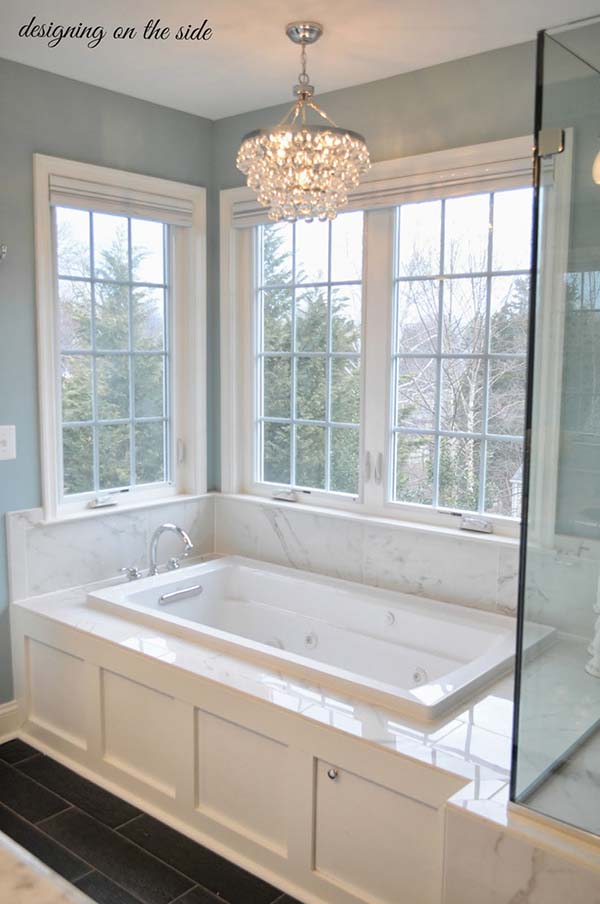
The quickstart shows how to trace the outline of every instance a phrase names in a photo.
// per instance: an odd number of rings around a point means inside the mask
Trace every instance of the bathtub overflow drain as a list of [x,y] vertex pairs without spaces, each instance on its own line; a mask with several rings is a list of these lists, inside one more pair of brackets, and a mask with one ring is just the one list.
[[274,637],[266,641],[267,645],[283,650],[284,646],[283,642],[277,637]]
[[415,667],[413,674],[413,680],[415,685],[419,685],[424,683],[428,681],[427,671],[421,667]]
[[391,626],[395,624],[396,619],[395,615],[392,611],[388,611],[386,617],[386,621],[389,626]]
[[318,644],[318,635],[314,632],[309,632],[305,637],[304,642],[306,647],[311,648],[316,648]]

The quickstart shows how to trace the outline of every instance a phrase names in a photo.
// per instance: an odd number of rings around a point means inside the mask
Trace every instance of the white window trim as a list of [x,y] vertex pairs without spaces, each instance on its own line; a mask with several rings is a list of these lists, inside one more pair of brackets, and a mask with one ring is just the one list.
[[[365,260],[362,382],[378,386],[383,405],[366,405],[366,392],[362,392],[361,473],[359,494],[355,497],[315,490],[300,497],[299,504],[344,509],[367,515],[419,523],[441,528],[457,528],[460,520],[456,515],[416,504],[387,501],[381,490],[389,485],[388,409],[391,403],[390,354],[378,372],[368,373],[382,357],[372,352],[390,347],[393,279],[393,208],[401,202],[425,199],[436,189],[448,197],[472,190],[474,185],[489,191],[492,183],[503,179],[506,187],[528,184],[523,179],[523,161],[532,160],[532,138],[523,137],[376,163],[351,200],[347,209],[365,209]],[[272,498],[275,487],[253,481],[252,466],[253,409],[251,371],[253,350],[251,309],[253,280],[253,253],[250,227],[266,220],[249,188],[226,189],[220,192],[221,484],[222,492]],[[517,537],[520,524],[513,518],[485,514],[498,535]],[[367,451],[371,458],[370,475],[364,473]],[[377,481],[373,476],[377,460],[382,461]],[[374,447],[367,437],[382,437]]]
[[94,493],[79,495],[76,501],[61,501],[60,468],[62,455],[59,370],[57,365],[58,317],[50,199],[50,182],[62,178],[95,183],[126,199],[132,194],[172,201],[174,210],[183,206],[189,214],[190,226],[172,226],[173,262],[171,293],[173,313],[171,350],[172,384],[171,426],[172,484],[168,486],[131,488],[124,503],[116,497],[119,510],[172,496],[205,494],[207,485],[206,374],[206,188],[38,154],[33,154],[34,208],[41,474],[44,520],[51,521],[83,511]]

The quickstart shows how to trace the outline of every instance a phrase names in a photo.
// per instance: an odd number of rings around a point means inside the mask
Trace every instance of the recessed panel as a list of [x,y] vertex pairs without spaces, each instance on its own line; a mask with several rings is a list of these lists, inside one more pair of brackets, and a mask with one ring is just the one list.
[[77,657],[58,649],[28,638],[29,662],[30,720],[57,734],[67,741],[81,748],[86,749],[85,726],[85,695],[84,662]]
[[197,735],[198,747],[197,770],[197,806],[200,811],[231,828],[248,836],[278,853],[285,855],[287,848],[286,802],[287,794],[287,747],[280,742],[236,724],[199,710],[197,714]]
[[[375,904],[410,904],[435,904],[441,894],[439,852],[441,843],[439,815],[437,811],[397,792],[320,760],[317,769],[315,870],[328,880]],[[431,839],[428,845],[423,839]]]
[[104,760],[172,798],[175,792],[175,753],[178,743],[176,732],[173,698],[115,673],[102,671],[104,747]]

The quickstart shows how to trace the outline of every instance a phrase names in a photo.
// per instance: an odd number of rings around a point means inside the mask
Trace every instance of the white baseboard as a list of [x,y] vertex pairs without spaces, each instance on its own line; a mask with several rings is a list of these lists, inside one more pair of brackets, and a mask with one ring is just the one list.
[[19,727],[19,717],[17,701],[13,700],[0,705],[0,743],[7,741],[14,737]]

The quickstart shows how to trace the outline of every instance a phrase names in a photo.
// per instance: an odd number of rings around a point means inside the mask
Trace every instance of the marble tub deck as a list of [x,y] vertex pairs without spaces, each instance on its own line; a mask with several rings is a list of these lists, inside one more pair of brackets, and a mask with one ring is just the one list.
[[329,726],[363,741],[463,777],[466,783],[475,781],[484,793],[488,791],[487,780],[496,782],[495,791],[508,784],[510,773],[513,681],[509,675],[489,686],[465,708],[464,704],[454,712],[435,722],[418,722],[398,713],[339,693],[330,689],[230,655],[146,625],[85,605],[90,586],[55,592],[14,602],[12,605],[132,650],[137,654],[192,673]]

